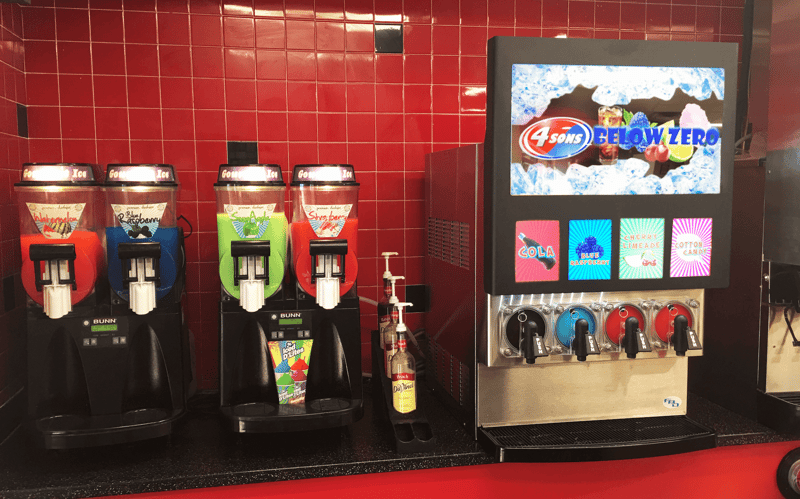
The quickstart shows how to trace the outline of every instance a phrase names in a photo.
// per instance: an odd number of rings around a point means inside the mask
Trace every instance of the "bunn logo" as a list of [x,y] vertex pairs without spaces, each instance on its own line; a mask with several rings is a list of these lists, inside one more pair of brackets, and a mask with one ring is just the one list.
[[682,400],[678,397],[668,397],[663,400],[663,405],[668,408],[678,408],[682,405]]
[[542,120],[532,124],[525,129],[520,136],[519,145],[523,152],[536,158],[551,160],[565,159],[576,155],[584,151],[592,142],[592,129],[586,122],[570,117],[554,117]]

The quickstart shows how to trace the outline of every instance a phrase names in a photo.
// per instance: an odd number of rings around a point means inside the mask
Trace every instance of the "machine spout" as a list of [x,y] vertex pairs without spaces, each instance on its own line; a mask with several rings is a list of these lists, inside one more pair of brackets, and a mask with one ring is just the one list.
[[535,363],[536,358],[548,356],[542,337],[538,333],[538,326],[534,321],[530,320],[520,324],[522,336],[521,339],[525,360],[527,364],[531,364]]
[[629,359],[635,359],[639,350],[638,336],[639,326],[639,321],[634,317],[628,317],[625,321],[625,334],[623,340],[624,349]]
[[129,277],[138,279],[134,282],[129,282],[129,305],[131,310],[138,315],[145,315],[155,309],[156,305],[156,285],[155,281],[145,279],[156,275],[151,258],[140,258],[131,261],[131,268],[129,272]]
[[316,300],[317,304],[323,308],[329,310],[334,308],[340,303],[340,277],[332,277],[339,272],[339,267],[336,263],[336,259],[335,255],[319,255],[318,262],[316,268],[317,273],[324,275],[324,277],[316,277],[316,284],[317,289]]
[[72,311],[71,296],[71,284],[63,284],[64,277],[69,275],[65,261],[50,261],[45,267],[45,279],[51,280],[53,284],[47,284],[43,286],[43,308],[46,315],[52,319],[58,319]]

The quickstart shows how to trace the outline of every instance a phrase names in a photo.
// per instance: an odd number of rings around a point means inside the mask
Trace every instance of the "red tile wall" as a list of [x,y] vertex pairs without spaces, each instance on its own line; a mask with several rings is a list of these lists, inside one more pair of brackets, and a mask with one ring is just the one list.
[[[495,35],[711,41],[741,41],[743,0],[583,1],[569,0],[299,0],[34,0],[34,5],[21,8],[30,127],[29,154],[32,161],[119,162],[166,162],[176,165],[181,183],[180,212],[189,219],[197,232],[186,241],[189,255],[186,313],[196,340],[200,388],[216,387],[218,338],[216,310],[219,297],[213,188],[217,167],[226,160],[226,140],[258,141],[260,162],[280,163],[286,171],[296,163],[347,162],[355,165],[360,184],[359,294],[374,301],[379,295],[380,252],[394,250],[402,254],[391,270],[411,284],[422,284],[424,244],[423,187],[425,152],[483,141],[485,116],[486,40]],[[373,27],[375,22],[404,24],[404,54],[374,54]],[[375,307],[363,304],[362,343],[376,323]],[[411,314],[412,327],[421,322]],[[8,164],[16,171],[19,159]]]
[[[16,201],[13,191],[13,183],[19,179],[21,163],[28,160],[28,140],[17,135],[17,104],[26,104],[26,93],[21,9],[19,5],[3,4],[0,8],[0,412],[11,409],[5,404],[20,391],[23,383],[24,338],[19,327],[24,296],[19,278],[20,255],[18,221]],[[6,311],[3,301],[4,291],[16,295],[16,308]],[[5,438],[4,429],[0,428],[0,443]],[[3,290],[4,284],[15,288],[11,290]]]

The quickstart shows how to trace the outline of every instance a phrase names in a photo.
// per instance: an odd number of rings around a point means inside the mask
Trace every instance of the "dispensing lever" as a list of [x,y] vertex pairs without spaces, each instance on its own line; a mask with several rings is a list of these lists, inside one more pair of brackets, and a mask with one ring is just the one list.
[[588,322],[584,319],[578,319],[575,324],[575,337],[573,340],[573,350],[577,358],[577,360],[581,362],[586,361],[588,355],[595,355],[600,353],[596,340],[593,335],[589,334],[588,329]]
[[638,352],[650,352],[652,349],[648,338],[640,328],[639,321],[634,317],[628,317],[625,322],[625,334],[623,338],[623,343],[624,349],[629,359],[635,359]]
[[[155,282],[156,286],[160,286],[160,273],[159,262],[161,254],[161,246],[159,242],[155,241],[146,242],[119,243],[117,249],[118,255],[122,266],[123,286],[127,288],[129,284],[141,281],[148,282]],[[146,262],[151,262],[151,269],[147,269]],[[148,271],[152,269],[152,273]]]
[[[233,257],[234,273],[234,285],[238,287],[240,279],[248,279],[263,280],[265,285],[269,285],[268,261],[270,254],[270,241],[256,240],[248,241],[231,241],[231,256]],[[262,258],[268,263],[262,266],[262,272],[257,272],[258,266],[256,260]],[[244,269],[240,269],[239,263],[241,257]],[[253,278],[249,277],[252,271]]]
[[674,320],[674,333],[672,337],[673,346],[675,350],[676,355],[680,356],[684,356],[687,350],[698,350],[703,349],[696,332],[693,329],[689,328],[687,316],[681,315],[677,315]]
[[[75,273],[74,262],[76,258],[76,252],[74,244],[32,244],[29,249],[29,257],[34,262],[35,276],[35,284],[37,291],[42,291],[43,286],[56,284],[71,285],[72,289],[76,291]],[[66,274],[61,267],[61,262],[66,262],[68,271]],[[45,262],[46,268],[44,272],[41,267],[41,262]],[[46,270],[48,278],[42,277]]]
[[[346,239],[317,239],[309,241],[309,253],[313,260],[311,282],[315,283],[318,278],[323,278],[338,277],[343,284],[345,281],[345,257],[348,252],[348,245]],[[340,263],[337,271],[334,261],[336,256],[339,256]]]
[[537,357],[544,357],[548,356],[543,339],[538,333],[538,326],[534,321],[520,322],[522,348],[525,360],[527,364],[534,364]]

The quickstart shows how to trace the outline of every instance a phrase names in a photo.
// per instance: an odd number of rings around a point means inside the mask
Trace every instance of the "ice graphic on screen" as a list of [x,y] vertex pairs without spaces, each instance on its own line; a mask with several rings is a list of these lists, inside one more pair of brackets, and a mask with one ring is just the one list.
[[511,113],[511,195],[606,195],[715,194],[720,192],[721,136],[724,92],[724,70],[720,68],[704,68],[514,64],[512,68]]

